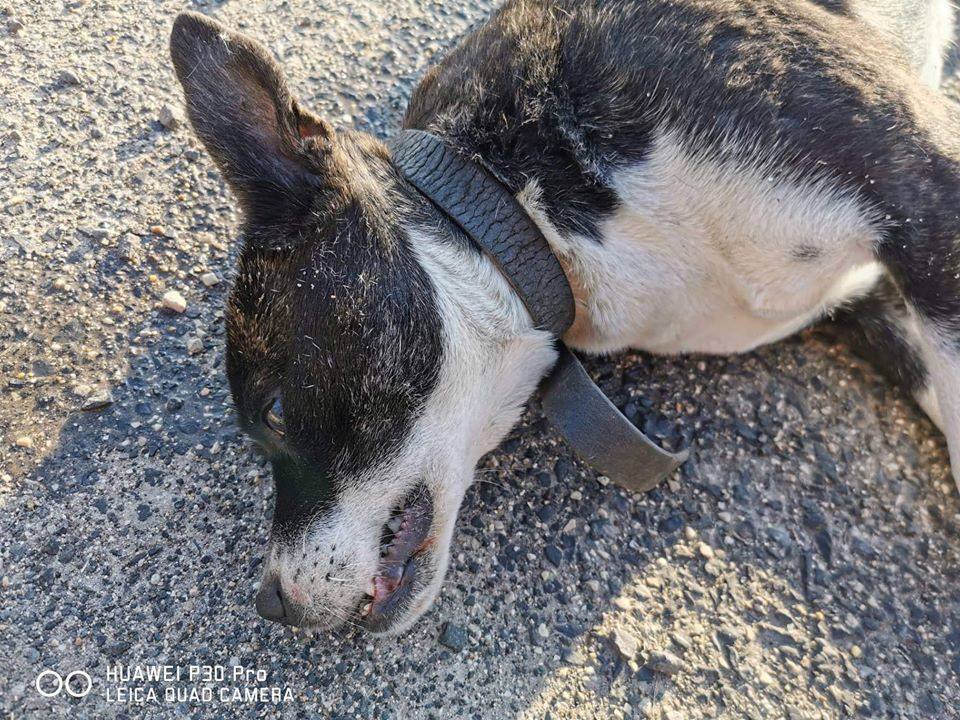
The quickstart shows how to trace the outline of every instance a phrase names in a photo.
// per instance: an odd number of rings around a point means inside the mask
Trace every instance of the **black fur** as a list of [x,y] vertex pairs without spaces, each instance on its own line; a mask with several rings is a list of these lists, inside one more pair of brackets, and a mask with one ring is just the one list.
[[928,375],[918,349],[912,344],[905,326],[907,311],[903,298],[889,278],[884,278],[869,294],[845,306],[834,315],[831,325],[850,346],[854,352],[877,367],[886,377],[913,395],[925,389],[928,381]]
[[[441,325],[432,288],[401,229],[397,209],[423,202],[396,176],[386,147],[367,135],[337,132],[299,107],[290,94],[279,69],[258,43],[224,30],[203,17],[189,14],[177,18],[170,45],[192,123],[244,206],[243,247],[227,313],[227,370],[241,425],[269,451],[276,484],[275,533],[292,536],[328,505],[345,483],[389,457],[406,436],[436,382],[442,356]],[[276,396],[281,400],[286,427],[282,438],[265,425],[263,415]]]

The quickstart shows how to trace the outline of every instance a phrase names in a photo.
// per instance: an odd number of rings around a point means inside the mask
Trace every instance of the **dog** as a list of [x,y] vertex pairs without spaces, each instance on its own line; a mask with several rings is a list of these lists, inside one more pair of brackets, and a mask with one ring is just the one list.
[[[889,4],[817,0],[510,0],[427,73],[413,94],[402,126],[431,132],[456,154],[482,163],[521,205],[559,260],[575,298],[575,319],[562,340],[582,352],[739,353],[776,341],[830,315],[908,391],[946,435],[955,476],[960,455],[960,110],[936,91],[952,24],[951,8],[944,0]],[[375,633],[399,633],[429,608],[444,578],[457,512],[480,457],[498,445],[558,356],[554,337],[536,325],[504,273],[395,168],[389,146],[370,135],[332,126],[295,100],[277,64],[260,44],[201,15],[186,12],[174,22],[170,48],[190,121],[240,203],[244,217],[237,274],[227,308],[227,371],[240,424],[270,455],[276,487],[274,523],[256,608],[267,619],[300,626],[331,627],[348,621]]]

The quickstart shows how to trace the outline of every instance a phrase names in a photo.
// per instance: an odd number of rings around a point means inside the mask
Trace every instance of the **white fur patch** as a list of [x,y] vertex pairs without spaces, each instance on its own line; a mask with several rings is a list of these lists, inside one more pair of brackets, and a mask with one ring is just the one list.
[[920,348],[929,376],[929,384],[932,391],[923,392],[918,400],[926,403],[924,408],[941,429],[947,441],[954,478],[960,491],[960,355],[954,342],[950,341],[931,324],[918,319]]
[[540,189],[531,185],[517,197],[541,226],[571,276],[578,295],[578,320],[565,339],[576,347],[599,353],[630,347],[663,353],[702,352],[720,353],[741,352],[792,334],[841,302],[867,291],[882,273],[871,252],[879,237],[880,223],[866,204],[831,177],[799,177],[775,157],[760,157],[760,149],[730,140],[730,157],[757,158],[750,161],[716,161],[716,154],[685,148],[671,132],[659,132],[645,161],[616,173],[612,183],[622,203],[616,214],[601,223],[601,241],[578,237],[560,237],[537,205]]
[[941,84],[945,59],[953,38],[954,12],[951,0],[855,0],[851,5],[852,13],[884,35],[903,52],[910,66],[928,88],[937,89]]

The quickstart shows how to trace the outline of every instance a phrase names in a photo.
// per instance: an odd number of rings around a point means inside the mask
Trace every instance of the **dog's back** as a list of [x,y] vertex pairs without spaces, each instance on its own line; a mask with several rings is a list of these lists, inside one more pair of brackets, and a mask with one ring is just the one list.
[[906,56],[909,63],[918,73],[924,83],[933,88],[940,86],[946,52],[952,41],[954,22],[954,10],[949,0],[818,0],[821,4],[841,12],[846,12],[867,22],[879,30],[890,35]]

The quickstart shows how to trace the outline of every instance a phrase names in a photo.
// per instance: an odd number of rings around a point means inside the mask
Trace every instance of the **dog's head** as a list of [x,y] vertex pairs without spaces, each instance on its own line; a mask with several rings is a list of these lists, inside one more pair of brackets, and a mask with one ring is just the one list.
[[397,632],[409,626],[433,601],[445,572],[456,514],[479,457],[500,442],[555,356],[549,336],[537,330],[503,278],[451,228],[393,169],[386,146],[366,134],[336,130],[294,101],[278,67],[264,48],[198,14],[178,16],[171,36],[171,51],[191,122],[240,202],[244,216],[238,272],[227,310],[227,370],[241,425],[267,451],[273,466],[276,500],[271,542],[256,606],[264,617],[294,624],[329,626],[346,621],[380,632]]

